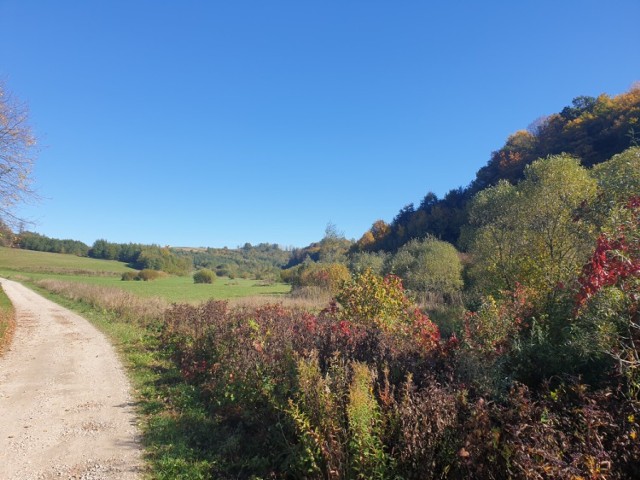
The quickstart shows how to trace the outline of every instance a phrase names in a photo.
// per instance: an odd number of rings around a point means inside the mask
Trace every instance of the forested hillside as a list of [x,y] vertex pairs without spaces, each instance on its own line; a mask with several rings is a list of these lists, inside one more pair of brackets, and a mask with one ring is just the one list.
[[419,205],[409,204],[402,208],[390,224],[378,219],[358,241],[356,248],[361,251],[395,251],[410,240],[430,235],[460,246],[461,227],[468,221],[467,204],[476,193],[503,180],[514,183],[523,178],[524,168],[538,158],[565,153],[580,159],[582,165],[588,167],[598,164],[640,142],[640,84],[636,84],[627,92],[613,97],[603,94],[597,97],[580,96],[574,99],[571,105],[554,114],[535,120],[527,130],[519,130],[510,136],[503,147],[492,153],[486,165],[481,168],[468,186],[451,190],[441,199],[429,191]]

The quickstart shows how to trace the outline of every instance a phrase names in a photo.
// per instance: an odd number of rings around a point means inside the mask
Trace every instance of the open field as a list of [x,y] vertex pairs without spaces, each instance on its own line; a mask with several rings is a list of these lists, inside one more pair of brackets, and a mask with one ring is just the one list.
[[23,272],[74,275],[110,275],[119,277],[122,273],[131,269],[121,262],[80,257],[73,255],[33,251],[0,247],[0,269],[13,270]]
[[289,292],[290,287],[285,284],[262,285],[257,280],[217,278],[214,284],[194,284],[192,277],[185,277],[172,276],[152,281],[122,281],[118,278],[112,277],[70,276],[34,274],[28,276],[35,279],[52,278],[101,286],[118,288],[143,297],[160,297],[170,302],[198,302],[210,299],[228,299],[252,296],[273,295],[280,295]]
[[26,277],[35,281],[48,278],[118,288],[143,297],[160,297],[170,302],[198,302],[210,299],[226,299],[256,296],[282,295],[290,291],[290,286],[282,283],[266,285],[259,281],[247,279],[239,279],[217,278],[215,284],[194,284],[191,276],[183,277],[171,276],[148,282],[138,281],[120,281],[121,272],[132,270],[121,262],[84,258],[71,255],[57,254],[5,248],[0,248],[0,276],[17,279]]

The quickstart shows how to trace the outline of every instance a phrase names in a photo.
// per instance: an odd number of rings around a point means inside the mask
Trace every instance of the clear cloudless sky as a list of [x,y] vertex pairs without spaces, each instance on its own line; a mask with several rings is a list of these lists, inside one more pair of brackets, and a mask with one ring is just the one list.
[[31,229],[54,238],[73,238],[90,244],[97,239],[179,246],[229,246],[265,242],[301,247],[321,238],[329,221],[348,238],[359,238],[377,218],[390,221],[405,204],[419,202],[429,190],[442,197],[449,189],[465,186],[511,134],[544,115],[559,111],[578,95],[621,94],[640,78],[640,0],[545,0],[531,1],[227,0],[223,1],[93,0],[0,0],[0,79],[14,95],[29,104],[31,123],[42,147],[32,173],[41,200],[17,211],[35,222]]

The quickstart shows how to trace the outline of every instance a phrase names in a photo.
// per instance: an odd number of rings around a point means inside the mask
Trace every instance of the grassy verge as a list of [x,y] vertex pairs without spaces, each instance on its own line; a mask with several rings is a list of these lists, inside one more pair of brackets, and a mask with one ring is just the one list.
[[214,452],[208,449],[208,437],[214,427],[195,389],[181,382],[180,373],[169,360],[166,353],[158,347],[159,321],[142,324],[124,320],[109,310],[97,308],[79,300],[72,300],[60,294],[54,294],[29,282],[24,282],[28,286],[53,301],[82,315],[110,338],[127,369],[134,391],[148,469],[146,477],[154,479],[209,479],[218,461]]
[[0,286],[0,356],[11,342],[15,326],[15,312],[12,304],[2,288]]

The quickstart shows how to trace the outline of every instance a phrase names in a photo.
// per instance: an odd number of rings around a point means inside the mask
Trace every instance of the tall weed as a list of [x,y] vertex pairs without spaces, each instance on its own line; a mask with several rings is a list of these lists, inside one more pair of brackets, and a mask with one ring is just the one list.
[[348,400],[347,413],[349,428],[350,478],[363,479],[385,479],[390,477],[390,460],[384,449],[381,437],[382,418],[379,405],[374,393],[374,384],[375,374],[363,363],[353,362],[352,367],[353,371]]
[[294,398],[290,398],[288,411],[294,421],[305,455],[305,468],[307,475],[319,478],[332,479],[344,479],[347,467],[347,453],[345,447],[347,443],[346,422],[344,407],[344,398],[346,379],[344,375],[344,368],[338,365],[339,359],[335,358],[334,375],[323,375],[319,368],[317,355],[314,351],[309,358],[302,358],[297,362],[298,390]]

